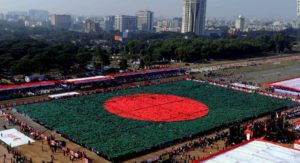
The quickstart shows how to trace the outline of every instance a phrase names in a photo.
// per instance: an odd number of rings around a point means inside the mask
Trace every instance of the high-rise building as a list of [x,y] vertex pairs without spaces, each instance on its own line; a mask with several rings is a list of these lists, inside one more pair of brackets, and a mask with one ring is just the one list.
[[139,11],[136,13],[137,19],[137,26],[138,30],[151,32],[152,30],[153,32],[153,14],[154,16],[153,12],[145,10],[146,11]]
[[7,16],[11,16],[22,17],[27,17],[28,15],[29,14],[25,11],[9,11],[7,14]]
[[244,18],[240,15],[236,20],[235,24],[235,28],[240,31],[244,31],[245,25],[245,18]]
[[89,19],[85,21],[84,27],[84,31],[85,33],[89,33],[98,32],[99,30],[99,24]]
[[25,11],[11,11],[6,14],[6,19],[9,21],[21,21],[19,20],[24,21],[28,18],[28,13]]
[[176,17],[172,19],[171,29],[172,27],[174,31],[179,32],[180,32],[182,25],[182,18],[180,18]]
[[206,11],[207,0],[184,0],[183,12],[182,29],[181,29],[183,34],[184,33],[191,32],[196,34],[197,35],[204,35],[205,31],[205,27]]
[[155,23],[155,26],[154,27],[156,32],[181,32],[182,20],[182,18],[174,17],[176,18],[168,19],[157,19]]
[[133,31],[137,30],[137,17],[135,16],[121,15],[117,15],[115,18],[115,30],[117,30],[121,32],[123,32],[127,30],[129,31]]
[[56,28],[65,29],[69,29],[71,26],[71,16],[69,15],[52,15],[51,18],[51,25]]
[[5,15],[2,13],[0,13],[0,20],[5,20]]
[[297,0],[297,16],[300,16],[300,0]]
[[103,30],[110,32],[108,31],[113,31],[114,30],[115,20],[115,16],[106,16],[104,17],[103,28],[102,26]]
[[31,9],[30,11],[29,9],[28,15],[30,20],[32,21],[36,21],[47,22],[49,18],[49,12],[45,10],[39,10]]

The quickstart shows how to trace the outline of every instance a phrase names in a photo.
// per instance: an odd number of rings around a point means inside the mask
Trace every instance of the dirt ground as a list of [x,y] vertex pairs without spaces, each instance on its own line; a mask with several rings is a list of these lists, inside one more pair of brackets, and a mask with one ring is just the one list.
[[265,83],[273,82],[290,78],[299,77],[300,75],[300,60],[285,60],[287,61],[275,62],[260,65],[235,68],[223,70],[213,71],[214,76],[208,77],[204,75],[209,73],[198,73],[192,75],[195,77],[201,79],[206,79],[211,81],[231,83],[236,82],[250,82],[254,83],[258,85],[262,85]]
[[[299,77],[300,75],[300,60],[294,60],[296,61],[291,61],[275,63],[253,67],[241,68],[241,69],[237,71],[231,70],[232,75],[228,77],[230,78],[234,78],[239,80],[242,81],[252,82],[261,84],[271,82],[273,82],[290,78]],[[230,72],[230,70],[227,71]]]
[[0,147],[0,162],[2,163],[3,162],[7,162],[7,163],[11,162],[11,160],[13,157],[13,155],[8,153],[7,149],[1,144]]
[[[51,155],[55,156],[54,157],[54,162],[57,163],[78,162],[82,162],[82,160],[79,160],[71,161],[68,156],[64,156],[62,151],[58,149],[58,151],[53,153],[47,143],[48,142],[42,141],[37,141],[29,145],[28,144],[15,148],[15,150],[21,153],[28,158],[32,158],[33,163],[40,163],[44,161],[47,162],[51,161]],[[66,141],[67,146],[71,149],[77,151],[82,151],[86,153],[88,157],[95,161],[97,163],[109,163],[109,161],[105,160],[106,159],[100,157],[93,152],[86,149],[64,138],[60,135],[53,132],[34,122],[20,114],[12,111],[8,111],[15,116],[20,120],[27,123],[28,124],[41,132],[46,134],[50,134],[54,135],[57,140]],[[0,120],[0,126],[6,125],[9,128],[15,128],[19,130],[19,126],[10,126],[5,119],[6,118],[1,117]],[[5,154],[6,150],[1,150],[1,148],[6,147],[4,146],[0,146],[0,160],[1,156]]]

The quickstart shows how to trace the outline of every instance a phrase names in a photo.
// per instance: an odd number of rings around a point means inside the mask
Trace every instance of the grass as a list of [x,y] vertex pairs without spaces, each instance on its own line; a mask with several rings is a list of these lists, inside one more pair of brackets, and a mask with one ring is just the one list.
[[[299,68],[300,61],[298,60],[288,60],[290,61],[285,61],[276,63],[266,64],[254,66],[243,67],[235,69],[229,69],[217,71],[214,72],[221,75],[220,79],[221,78],[230,80],[235,79],[240,76],[243,76],[237,80],[242,81],[244,81],[257,83],[261,84],[276,81],[299,76]],[[205,78],[204,73],[198,73],[192,75],[196,77],[197,78]],[[218,79],[220,78],[215,78]]]

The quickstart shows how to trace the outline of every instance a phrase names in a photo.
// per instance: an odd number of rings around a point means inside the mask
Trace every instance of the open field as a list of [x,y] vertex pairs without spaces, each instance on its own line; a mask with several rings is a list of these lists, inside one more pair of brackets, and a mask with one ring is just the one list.
[[300,76],[300,60],[293,60],[295,61],[280,62],[271,64],[248,67],[242,68],[235,70],[226,70],[222,72],[225,73],[232,73],[232,78],[241,78],[238,80],[252,82],[257,83],[261,83],[259,84],[270,82],[287,79],[287,78],[291,78],[295,77]]
[[[69,99],[58,100],[50,102],[30,105],[17,107],[17,110],[23,112],[35,120],[61,133],[79,144],[92,148],[100,154],[111,160],[127,155],[149,150],[155,147],[162,147],[170,145],[173,141],[189,137],[221,126],[253,117],[287,107],[292,102],[285,100],[280,100],[255,94],[249,94],[235,91],[220,87],[189,81],[183,81],[154,86],[136,88],[113,92],[102,94],[97,94]],[[108,112],[104,109],[103,104],[108,100],[114,97],[140,93],[147,94],[169,94],[192,99],[203,103],[209,107],[209,112],[207,116],[198,119],[187,121],[169,123],[132,120],[123,118]],[[173,112],[172,108],[168,108],[165,112]]]
[[254,61],[268,60],[273,59],[286,58],[294,56],[299,56],[300,54],[300,53],[295,53],[297,54],[272,54],[259,57],[249,58],[242,59],[230,60],[212,60],[207,62],[201,63],[190,63],[189,62],[187,67],[186,65],[187,63],[176,63],[170,64],[173,66],[171,67],[176,67],[195,68],[199,68],[215,66],[223,65],[227,64],[231,64],[243,62]]
[[[266,64],[236,68],[214,71],[214,76],[211,77],[207,80],[220,81],[229,83],[236,82],[251,82],[255,83],[260,84],[282,80],[289,78],[292,78],[300,76],[300,60],[289,60],[285,61],[279,62],[274,62]],[[201,79],[207,78],[203,75],[206,73],[198,73],[192,75],[196,77],[197,78],[203,78]]]

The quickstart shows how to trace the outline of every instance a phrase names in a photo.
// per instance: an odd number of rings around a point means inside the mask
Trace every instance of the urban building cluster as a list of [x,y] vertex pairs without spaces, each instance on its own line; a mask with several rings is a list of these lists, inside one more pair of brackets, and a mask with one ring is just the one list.
[[23,22],[26,27],[49,26],[62,29],[69,29],[83,31],[87,33],[97,32],[101,30],[106,31],[117,31],[121,32],[130,31],[161,32],[167,31],[174,32],[180,32],[185,33],[189,32],[194,33],[197,35],[203,35],[205,32],[206,6],[206,0],[184,0],[183,14],[182,18],[164,19],[154,19],[154,14],[152,11],[144,10],[139,11],[134,15],[118,15],[114,16],[94,17],[82,17],[67,15],[56,15],[58,14],[49,15],[49,11],[39,10],[31,10],[28,12],[8,12],[6,15],[2,14],[0,16],[0,20],[6,20],[9,22]]
[[[289,28],[299,28],[299,21],[297,20],[283,21],[279,20],[265,19],[247,18],[240,15],[235,18],[227,19],[229,18],[207,18],[206,16],[207,0],[184,0],[182,13],[182,17],[166,18],[154,18],[154,12],[146,10],[137,11],[134,15],[112,15],[100,17],[90,17],[69,15],[49,14],[49,12],[44,10],[36,10],[32,9],[27,12],[21,11],[14,11],[5,13],[0,13],[0,20],[4,20],[8,22],[19,23],[27,27],[52,27],[62,29],[68,29],[87,33],[91,33],[103,31],[112,32],[110,31],[129,32],[135,31],[154,32],[170,32],[193,33],[197,35],[221,35],[223,32],[234,35],[239,33],[264,30],[267,31],[280,31]],[[300,16],[300,0],[297,0],[297,15]]]

